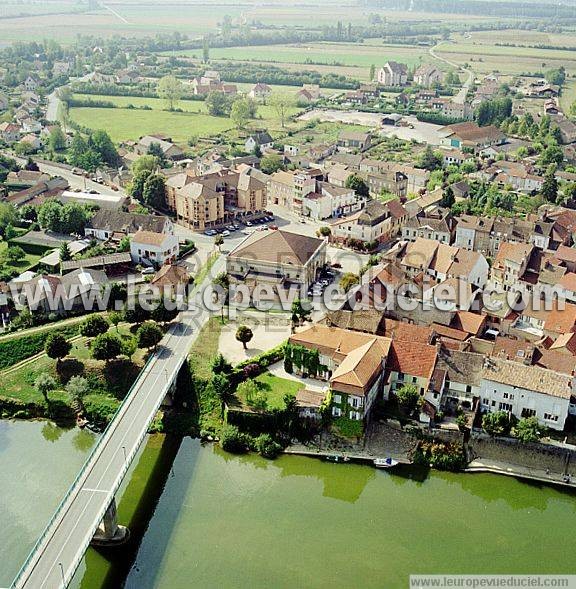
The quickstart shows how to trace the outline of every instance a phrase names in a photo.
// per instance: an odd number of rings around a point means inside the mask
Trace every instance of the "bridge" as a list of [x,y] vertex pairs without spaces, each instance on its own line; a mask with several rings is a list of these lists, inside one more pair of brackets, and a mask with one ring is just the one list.
[[[173,324],[159,345],[158,350],[148,361],[113,419],[101,437],[12,584],[12,589],[61,589],[69,584],[89,545],[93,539],[112,542],[122,540],[127,531],[116,523],[115,495],[133,459],[137,453],[151,423],[162,402],[171,389],[201,326],[211,314],[200,304],[200,296],[196,296],[196,310],[180,312],[178,323]],[[213,271],[221,271],[222,260],[217,260]],[[203,284],[210,282],[208,276]]]

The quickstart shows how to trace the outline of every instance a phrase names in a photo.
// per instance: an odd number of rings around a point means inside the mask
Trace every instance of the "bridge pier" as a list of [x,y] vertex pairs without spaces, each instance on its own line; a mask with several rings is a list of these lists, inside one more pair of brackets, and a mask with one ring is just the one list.
[[129,540],[130,532],[128,528],[117,523],[117,510],[115,497],[113,498],[105,513],[103,518],[91,542],[95,546],[109,546],[120,545]]

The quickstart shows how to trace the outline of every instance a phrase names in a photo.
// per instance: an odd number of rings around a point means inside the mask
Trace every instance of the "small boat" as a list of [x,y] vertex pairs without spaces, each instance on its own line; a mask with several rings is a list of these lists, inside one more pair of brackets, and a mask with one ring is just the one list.
[[350,458],[346,456],[338,455],[325,455],[325,460],[336,463],[343,462],[349,462]]
[[387,458],[378,458],[374,459],[373,463],[376,468],[389,468],[395,466],[399,464],[399,461],[396,460],[389,457]]

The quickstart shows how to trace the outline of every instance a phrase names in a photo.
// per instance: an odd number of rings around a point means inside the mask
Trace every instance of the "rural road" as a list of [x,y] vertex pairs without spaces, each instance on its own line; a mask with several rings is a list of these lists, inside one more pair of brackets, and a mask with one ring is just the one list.
[[474,72],[471,70],[467,70],[458,64],[438,55],[435,51],[445,42],[439,42],[436,46],[429,49],[429,53],[432,57],[449,65],[466,74],[467,78],[458,93],[453,98],[453,102],[460,104],[464,104],[469,90],[474,78]]
[[[16,589],[60,589],[69,583],[106,510],[113,498],[133,458],[136,454],[151,422],[167,392],[173,378],[181,366],[204,323],[208,320],[210,313],[201,303],[202,288],[211,281],[211,273],[200,286],[194,299],[194,308],[179,315],[178,322],[173,324],[159,345],[158,350],[140,374],[129,395],[88,459],[79,476],[37,544],[14,583]],[[213,266],[213,275],[224,270],[224,261],[221,257]]]

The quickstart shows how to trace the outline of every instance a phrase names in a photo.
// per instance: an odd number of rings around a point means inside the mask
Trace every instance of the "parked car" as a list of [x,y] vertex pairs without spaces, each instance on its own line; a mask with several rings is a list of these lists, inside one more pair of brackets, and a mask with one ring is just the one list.
[[230,236],[230,231],[226,230],[222,231],[222,236],[226,237],[229,236]]
[[149,275],[157,273],[153,267],[147,267],[142,270],[142,275]]

